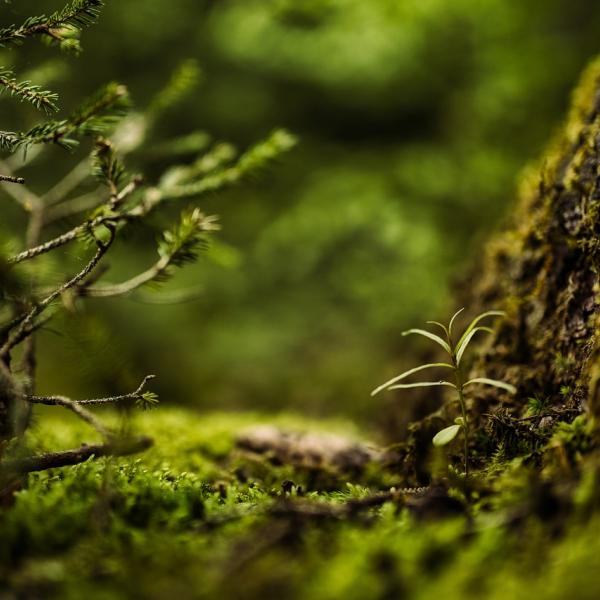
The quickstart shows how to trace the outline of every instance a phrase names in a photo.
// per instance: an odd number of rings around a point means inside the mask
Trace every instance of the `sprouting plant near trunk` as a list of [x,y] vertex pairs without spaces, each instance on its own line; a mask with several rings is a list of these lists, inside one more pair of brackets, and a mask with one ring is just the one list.
[[[455,389],[460,407],[461,415],[455,419],[455,423],[440,430],[434,437],[432,441],[435,446],[443,446],[451,442],[462,429],[464,444],[464,474],[468,477],[469,467],[468,456],[470,428],[465,399],[465,388],[476,384],[487,385],[503,389],[512,394],[516,393],[516,388],[509,383],[485,377],[475,377],[466,381],[461,366],[466,349],[473,338],[478,332],[493,333],[490,327],[478,325],[483,319],[506,316],[504,312],[495,310],[487,311],[475,317],[457,340],[453,330],[457,316],[465,309],[460,309],[453,316],[447,326],[436,321],[427,321],[427,324],[434,325],[442,329],[444,337],[423,329],[411,329],[402,333],[403,336],[413,334],[420,335],[429,339],[441,346],[450,358],[450,362],[429,363],[412,368],[389,380],[374,390],[372,396],[384,390],[389,390],[422,387],[445,386]],[[452,373],[454,382],[442,380],[410,383],[398,383],[411,375],[420,371],[433,368],[442,369],[449,369]]]

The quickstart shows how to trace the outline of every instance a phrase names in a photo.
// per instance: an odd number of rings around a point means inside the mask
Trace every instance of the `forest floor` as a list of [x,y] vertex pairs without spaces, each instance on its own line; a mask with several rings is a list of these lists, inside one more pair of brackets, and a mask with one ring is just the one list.
[[[344,422],[322,420],[315,422],[291,415],[229,414],[198,414],[179,409],[161,408],[135,416],[132,427],[155,438],[154,447],[138,456],[92,460],[77,466],[30,474],[5,501],[0,513],[0,598],[145,598],[301,598],[320,599],[463,598],[518,599],[600,598],[600,462],[588,435],[591,427],[583,420],[563,428],[550,439],[545,460],[533,467],[526,458],[495,462],[472,478],[481,482],[472,489],[469,502],[450,476],[418,489],[405,489],[399,467]],[[83,423],[49,412],[31,429],[29,448],[59,449],[78,446],[82,440],[95,441]]]

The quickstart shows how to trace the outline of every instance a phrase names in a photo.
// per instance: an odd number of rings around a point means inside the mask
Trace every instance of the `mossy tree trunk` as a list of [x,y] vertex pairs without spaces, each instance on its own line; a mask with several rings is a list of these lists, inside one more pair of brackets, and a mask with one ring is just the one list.
[[[505,457],[535,453],[543,448],[558,421],[569,422],[584,412],[600,418],[600,336],[598,332],[600,305],[600,62],[599,57],[587,68],[574,94],[572,108],[566,123],[539,164],[527,170],[508,224],[489,241],[476,268],[459,288],[460,305],[466,307],[470,317],[490,309],[503,308],[508,314],[496,326],[471,370],[471,377],[488,377],[511,383],[519,390],[514,396],[494,387],[472,386],[466,403],[474,435],[469,452],[476,467],[484,467],[488,459],[500,449]],[[399,457],[401,469],[409,482],[423,483],[430,479],[431,439],[438,430],[457,416],[455,404],[447,401],[441,409],[413,423]]]
[[[573,103],[567,122],[540,165],[527,171],[508,227],[487,244],[484,260],[470,290],[470,308],[504,306],[508,315],[473,370],[512,383],[518,388],[518,393],[513,399],[493,388],[483,389],[471,402],[471,409],[482,418],[494,413],[500,426],[505,418],[509,423],[535,433],[539,430],[549,430],[557,420],[570,420],[584,411],[600,412],[597,401],[599,282],[600,254],[600,58],[589,66],[574,94]],[[539,414],[532,418],[527,409],[530,397],[535,399]],[[514,442],[509,450],[517,452]]]

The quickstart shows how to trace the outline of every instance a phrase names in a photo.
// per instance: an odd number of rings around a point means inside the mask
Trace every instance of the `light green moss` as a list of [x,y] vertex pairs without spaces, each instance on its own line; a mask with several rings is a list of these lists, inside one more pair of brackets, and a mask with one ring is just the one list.
[[[282,479],[300,480],[304,474],[294,467],[264,464],[244,483],[235,477],[234,468],[248,465],[242,456],[232,459],[235,436],[241,429],[266,419],[265,415],[239,414],[200,415],[177,410],[161,409],[135,417],[135,429],[154,433],[157,443],[152,450],[135,458],[91,460],[79,466],[30,475],[25,487],[15,495],[14,505],[0,513],[0,579],[19,594],[51,598],[254,598],[369,599],[405,596],[412,598],[529,598],[533,593],[546,598],[599,597],[600,581],[591,576],[600,548],[594,528],[599,526],[597,460],[581,444],[574,452],[573,468],[583,470],[582,484],[571,481],[576,511],[546,515],[536,501],[539,477],[519,459],[503,465],[487,478],[487,491],[472,508],[472,517],[430,521],[418,520],[406,509],[391,502],[351,518],[271,517],[268,509],[283,496]],[[32,445],[77,444],[86,434],[83,424],[50,416],[33,429]],[[340,481],[337,491],[311,491],[304,500],[335,505],[376,492],[376,487]],[[344,423],[314,422],[283,414],[270,421],[288,427],[348,431]],[[574,425],[556,434],[551,444],[577,445],[582,427]],[[557,476],[557,466],[548,476]]]

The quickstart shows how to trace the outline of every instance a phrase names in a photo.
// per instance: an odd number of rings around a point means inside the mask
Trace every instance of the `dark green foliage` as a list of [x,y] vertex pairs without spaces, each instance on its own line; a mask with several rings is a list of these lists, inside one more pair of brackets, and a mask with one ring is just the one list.
[[36,126],[27,131],[17,135],[17,140],[12,149],[14,152],[21,147],[27,147],[34,144],[52,143],[69,150],[74,149],[78,144],[76,137],[94,136],[105,134],[125,113],[129,105],[128,93],[125,87],[114,82],[103,87],[81,105],[68,119],[57,121],[49,121]]
[[77,36],[78,31],[94,23],[97,19],[104,4],[103,0],[75,0],[62,9],[47,16],[41,15],[28,18],[21,25],[8,27],[0,30],[0,47],[11,45],[16,45],[33,36],[39,36],[49,43],[59,45],[61,49],[79,52],[81,48]]
[[113,146],[110,141],[103,138],[98,138],[95,143],[95,150],[92,156],[92,161],[94,173],[99,180],[108,186],[112,194],[116,195],[125,174],[125,168],[116,153]]
[[[103,298],[126,295],[151,282],[161,282],[172,276],[175,269],[196,261],[200,252],[208,247],[206,235],[218,229],[215,217],[206,216],[196,207],[183,212],[178,223],[164,231],[158,245],[159,259],[154,265],[117,284],[102,282],[101,264],[124,229],[134,223],[145,224],[152,212],[168,201],[197,197],[207,191],[214,192],[259,172],[294,144],[293,137],[280,129],[241,155],[238,161],[231,164],[232,154],[220,146],[198,157],[194,164],[173,166],[167,176],[155,177],[156,185],[145,182],[139,172],[130,176],[125,170],[123,157],[136,151],[147,139],[160,114],[172,108],[193,88],[199,73],[194,63],[184,63],[144,114],[133,114],[127,87],[114,82],[103,86],[64,119],[42,122],[21,133],[4,133],[1,146],[11,153],[24,149],[22,163],[27,164],[27,151],[34,145],[36,157],[50,144],[74,151],[83,138],[94,138],[91,169],[87,157],[43,194],[28,188],[7,191],[28,216],[20,251],[10,255],[6,262],[20,273],[21,265],[36,260],[36,266],[25,272],[30,284],[18,295],[2,280],[3,297],[9,301],[0,312],[0,362],[2,382],[0,389],[0,479],[3,486],[11,475],[81,462],[93,454],[101,456],[130,454],[148,447],[152,440],[133,436],[106,426],[87,406],[112,403],[149,408],[158,402],[158,394],[143,389],[153,375],[147,375],[134,391],[76,400],[60,395],[37,395],[37,333],[63,308],[73,310],[85,297]],[[106,443],[95,446],[83,446],[66,451],[5,460],[6,449],[17,445],[29,423],[33,404],[67,408],[100,433]],[[0,47],[38,35],[49,37],[64,49],[73,48],[78,30],[94,22],[103,2],[79,0],[57,12],[27,19],[22,25],[5,28],[0,33]],[[56,96],[30,83],[18,83],[10,70],[1,69],[0,86],[36,107],[55,108]],[[53,252],[80,242],[87,246],[83,254],[61,265],[61,283],[47,279],[42,262]],[[68,216],[80,221],[52,237],[47,234],[48,227]],[[79,197],[72,193],[82,190],[92,174],[106,186]],[[9,173],[0,178],[2,185],[25,185],[25,179]],[[19,170],[20,163],[6,161],[4,169]]]
[[[537,154],[566,109],[568,92],[581,68],[596,48],[599,13],[594,2],[506,0],[411,3],[391,6],[389,1],[266,2],[250,0],[130,0],[106,4],[100,26],[84,31],[87,51],[78,60],[64,59],[62,68],[80,84],[74,86],[64,79],[48,81],[24,70],[39,57],[39,44],[26,44],[22,61],[10,65],[19,76],[58,90],[65,109],[77,106],[83,94],[116,77],[127,85],[140,111],[191,55],[200,67],[199,84],[176,104],[153,117],[152,132],[134,155],[125,156],[128,169],[154,183],[172,158],[188,167],[210,146],[229,139],[242,151],[278,123],[297,131],[303,144],[293,158],[261,180],[227,191],[225,203],[209,192],[204,198],[206,212],[219,214],[226,227],[203,261],[181,273],[173,284],[189,291],[188,300],[177,305],[178,319],[189,323],[172,352],[174,362],[188,365],[190,380],[166,375],[160,380],[174,401],[214,406],[281,408],[282,400],[299,410],[343,412],[375,422],[380,419],[368,395],[370,382],[385,381],[395,372],[431,359],[410,354],[427,350],[414,338],[397,345],[399,332],[429,315],[440,319],[457,303],[447,287],[510,203],[518,170]],[[122,345],[123,360],[137,370],[146,369],[144,348],[158,345],[172,325],[172,316],[163,304],[175,297],[165,290],[107,308],[106,330],[115,319],[129,324],[132,335]],[[151,232],[139,234],[138,252],[116,245],[113,270],[137,268],[154,249],[155,236],[169,225],[156,219]],[[73,377],[78,393],[85,394],[93,360],[63,352],[57,338],[47,335],[57,364],[44,368],[56,378],[61,360],[87,363]],[[392,394],[381,401],[382,411],[401,406],[402,414],[384,420],[392,432],[404,429],[413,403],[398,403]],[[16,115],[3,128],[18,132],[30,128],[33,113],[5,101],[2,108]],[[57,10],[57,0],[21,0],[10,7],[19,15]],[[44,181],[53,179],[57,163],[43,155],[35,163]],[[110,370],[96,381],[109,391],[113,381]],[[188,140],[194,149],[181,154],[185,137],[196,133]],[[212,294],[196,293],[200,280]],[[197,401],[197,389],[212,390]],[[5,227],[14,232],[16,216]]]
[[48,113],[54,112],[58,109],[56,104],[58,97],[56,93],[44,90],[40,86],[33,84],[29,81],[18,82],[12,71],[3,68],[0,72],[0,92],[5,90],[13,96],[30,103],[37,108]]

